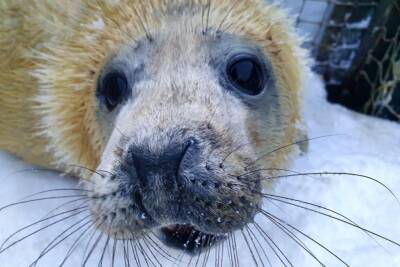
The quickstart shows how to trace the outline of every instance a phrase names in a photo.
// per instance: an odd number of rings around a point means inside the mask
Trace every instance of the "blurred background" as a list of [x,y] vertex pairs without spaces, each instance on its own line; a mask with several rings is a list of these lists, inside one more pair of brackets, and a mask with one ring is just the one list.
[[338,103],[356,111],[400,122],[400,0],[281,0],[276,2],[288,9],[295,17],[296,24],[300,33],[308,37],[305,46],[309,49],[314,60],[313,69],[324,78],[329,102]]

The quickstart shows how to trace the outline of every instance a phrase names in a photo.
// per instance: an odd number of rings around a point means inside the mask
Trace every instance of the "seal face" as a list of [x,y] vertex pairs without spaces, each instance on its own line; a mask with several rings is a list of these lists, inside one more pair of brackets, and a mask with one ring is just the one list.
[[279,98],[272,70],[267,57],[255,44],[227,33],[202,32],[201,28],[189,27],[179,19],[174,18],[169,21],[170,28],[153,33],[151,41],[145,38],[134,44],[127,46],[109,60],[99,77],[96,95],[99,103],[98,117],[109,130],[110,137],[97,171],[105,175],[93,177],[89,187],[95,193],[91,211],[96,219],[102,217],[100,228],[117,236],[139,235],[148,230],[159,229],[168,243],[183,248],[201,234],[207,236],[210,243],[235,230],[240,229],[252,220],[258,211],[261,199],[261,174],[256,172],[247,176],[248,168],[257,158],[256,148],[248,130],[249,120],[258,120],[259,125],[264,123],[258,118],[272,122],[276,128],[282,127],[276,115],[279,110]]
[[[212,236],[218,237],[242,227],[254,218],[260,203],[261,176],[245,177],[246,167],[257,158],[246,128],[249,113],[263,112],[276,105],[276,92],[268,60],[257,47],[246,41],[226,34],[203,34],[200,29],[182,28],[182,23],[177,23],[172,30],[154,35],[152,42],[143,38],[136,47],[128,46],[108,62],[99,78],[97,92],[100,117],[112,119],[114,126],[101,164],[97,171],[107,170],[104,177],[93,177],[91,188],[96,194],[92,209],[94,216],[107,216],[106,226],[114,233],[130,228],[134,235],[152,228],[161,228],[166,240],[179,246],[179,235],[193,235],[197,231]],[[250,143],[232,155],[228,154],[244,142]]]
[[[32,162],[80,175],[88,190],[93,221],[103,232],[115,238],[140,238],[151,232],[158,232],[166,243],[190,252],[212,244],[250,223],[259,211],[262,197],[262,186],[267,171],[283,167],[288,150],[277,149],[295,141],[298,116],[298,94],[301,84],[300,48],[284,14],[275,7],[256,0],[234,1],[230,0],[204,1],[125,0],[113,1],[76,1],[65,9],[60,2],[24,5],[7,0],[7,11],[2,16],[10,19],[15,10],[22,14],[21,25],[29,22],[33,27],[0,27],[10,34],[0,40],[10,52],[0,67],[7,74],[0,80],[2,88],[19,81],[13,99],[0,89],[0,99],[11,99],[0,118],[4,125],[18,126],[18,137],[13,131],[1,132],[0,145]],[[8,36],[17,36],[26,42],[14,52],[13,47],[16,41]],[[28,144],[32,148],[30,154],[20,143]],[[94,170],[93,175],[89,175],[82,170]],[[10,71],[7,62],[15,62]]]

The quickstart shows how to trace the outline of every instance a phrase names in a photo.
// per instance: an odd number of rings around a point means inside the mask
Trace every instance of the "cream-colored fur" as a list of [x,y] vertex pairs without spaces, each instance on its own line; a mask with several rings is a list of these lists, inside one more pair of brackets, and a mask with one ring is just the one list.
[[[284,97],[280,98],[285,127],[281,138],[271,145],[277,147],[294,142],[297,134],[296,124],[299,119],[298,97],[302,82],[303,60],[298,38],[293,33],[285,14],[276,6],[266,5],[262,0],[131,0],[107,1],[75,0],[69,1],[53,0],[2,0],[0,6],[0,147],[14,153],[30,162],[44,166],[82,174],[82,169],[77,169],[72,165],[79,165],[96,170],[106,144],[107,135],[99,123],[95,93],[97,77],[108,59],[123,47],[145,35],[145,30],[155,31],[163,25],[163,15],[179,5],[206,7],[210,1],[212,5],[207,25],[249,40],[262,48],[272,65],[276,80],[277,87]],[[287,153],[287,149],[275,154],[272,166],[279,166]],[[253,131],[252,140],[262,146],[262,133]]]

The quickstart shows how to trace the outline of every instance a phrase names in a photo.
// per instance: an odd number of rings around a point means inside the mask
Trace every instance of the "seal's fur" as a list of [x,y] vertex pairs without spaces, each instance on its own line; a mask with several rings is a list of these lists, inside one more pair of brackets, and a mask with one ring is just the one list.
[[[268,5],[260,0],[109,0],[59,1],[6,0],[1,3],[0,50],[0,147],[15,153],[30,162],[83,177],[93,224],[110,236],[118,238],[139,238],[154,230],[163,232],[165,239],[184,250],[194,232],[211,240],[217,240],[251,223],[261,207],[263,181],[268,171],[282,169],[296,141],[301,138],[297,128],[299,117],[299,96],[302,80],[303,60],[299,42],[283,12],[274,5]],[[233,66],[244,58],[252,67],[231,72]],[[110,105],[110,92],[121,96],[116,106]],[[237,84],[243,80],[252,82],[248,88]],[[118,78],[119,83],[110,82],[111,77]],[[250,78],[239,79],[241,74]]]
[[[82,169],[76,169],[71,165],[80,165],[92,169],[96,168],[106,143],[106,136],[98,122],[96,111],[98,105],[95,98],[96,80],[106,61],[122,47],[146,34],[147,30],[158,29],[163,22],[160,15],[166,13],[181,5],[206,6],[211,1],[174,1],[160,0],[142,1],[138,0],[102,1],[63,1],[21,0],[5,0],[0,3],[0,116],[0,147],[8,150],[31,162],[52,168],[56,167],[64,171],[79,173]],[[275,73],[277,86],[282,92],[281,105],[283,111],[284,133],[279,141],[272,146],[277,147],[291,143],[296,140],[296,124],[299,117],[298,96],[301,85],[302,61],[298,38],[294,35],[285,15],[276,6],[264,5],[263,1],[247,0],[236,1],[230,0],[214,0],[209,14],[204,14],[204,24],[246,38],[260,46],[268,57]],[[275,165],[280,165],[288,150],[274,154]],[[263,146],[259,133],[253,133],[255,142],[259,141],[259,146]]]

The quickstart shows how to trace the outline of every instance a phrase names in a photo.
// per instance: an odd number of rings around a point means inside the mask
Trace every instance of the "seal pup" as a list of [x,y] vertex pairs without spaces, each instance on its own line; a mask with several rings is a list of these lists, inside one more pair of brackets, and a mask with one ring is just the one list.
[[[47,1],[7,0],[0,3],[0,124],[0,147],[9,151],[32,163],[55,169],[81,177],[89,193],[92,222],[105,233],[117,239],[140,239],[151,231],[160,232],[165,243],[189,252],[214,243],[250,223],[259,211],[266,172],[284,167],[293,148],[277,149],[299,140],[299,98],[305,59],[300,43],[286,14],[277,7],[260,0],[170,0],[68,1]],[[200,244],[195,240],[200,236],[206,241]]]

